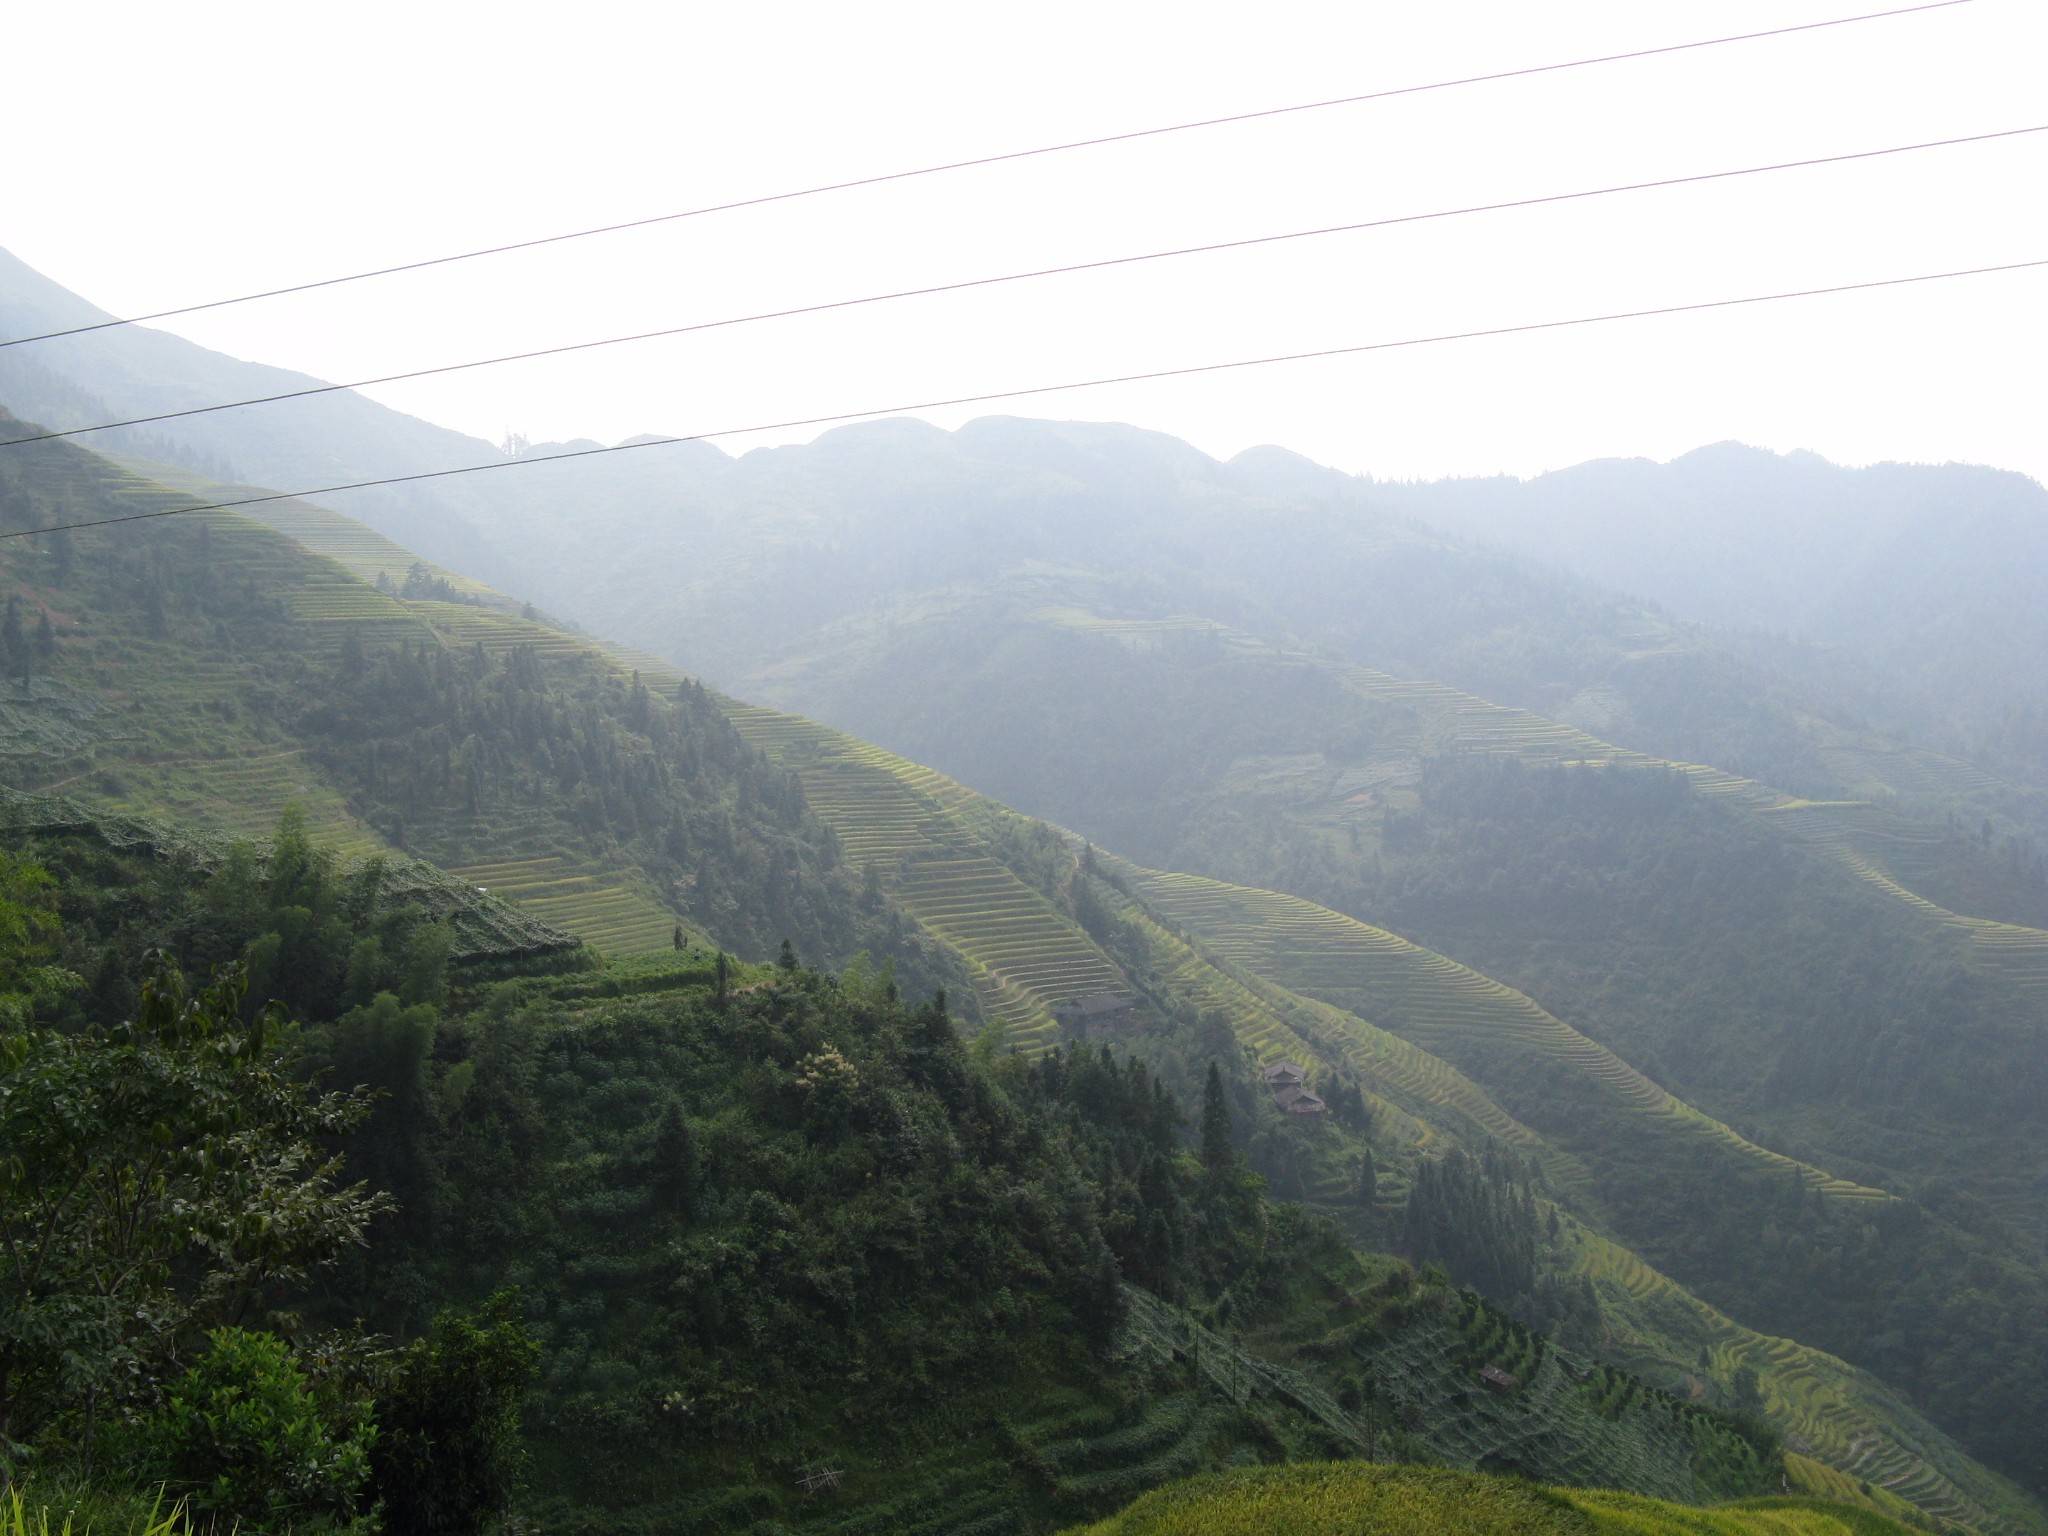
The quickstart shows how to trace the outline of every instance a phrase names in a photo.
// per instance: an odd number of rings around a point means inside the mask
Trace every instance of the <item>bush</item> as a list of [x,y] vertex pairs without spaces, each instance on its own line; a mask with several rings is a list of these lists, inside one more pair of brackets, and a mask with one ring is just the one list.
[[224,1328],[211,1332],[209,1352],[170,1385],[164,1406],[147,1420],[143,1431],[152,1473],[193,1508],[257,1532],[346,1526],[356,1518],[368,1477],[375,1430],[366,1405],[351,1404],[336,1412],[319,1402],[285,1343],[274,1335]]
[[446,1311],[437,1318],[431,1338],[416,1342],[400,1357],[378,1402],[383,1431],[375,1450],[374,1482],[389,1536],[477,1536],[504,1512],[514,1493],[521,1461],[520,1410],[534,1374],[539,1347],[522,1321],[517,1293],[504,1290],[492,1296],[470,1317]]

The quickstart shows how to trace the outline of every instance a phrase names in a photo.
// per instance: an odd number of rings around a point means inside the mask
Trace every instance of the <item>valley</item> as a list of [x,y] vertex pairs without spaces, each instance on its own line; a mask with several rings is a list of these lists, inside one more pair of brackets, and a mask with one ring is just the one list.
[[[876,422],[732,459],[703,443],[550,466],[554,445],[507,447],[512,474],[185,512],[325,479],[439,472],[496,450],[344,392],[297,416],[228,413],[87,442],[0,443],[7,985],[26,1050],[78,1051],[155,1018],[167,1052],[247,1028],[313,1085],[373,1091],[277,1165],[360,1179],[356,1237],[179,1316],[188,1373],[241,1338],[289,1339],[335,1436],[460,1340],[502,1350],[501,1455],[526,1457],[517,1518],[564,1532],[1234,1530],[1216,1510],[1365,1510],[1412,1497],[1442,1529],[1531,1529],[1527,1498],[1560,1530],[2048,1531],[2048,1142],[2041,1137],[2048,996],[2048,769],[2031,751],[2025,685],[1960,687],[1991,639],[1930,634],[1916,671],[1866,611],[1912,583],[1880,559],[1784,636],[1765,632],[1770,573],[1734,564],[1718,589],[1513,534],[1513,487],[1380,485],[1268,448],[1221,462],[1161,434],[1072,421]],[[0,440],[300,379],[130,327],[0,357]],[[1878,478],[1909,535],[1952,496],[1985,503],[1977,535],[2031,555],[2030,488],[1957,469]],[[63,1363],[21,1325],[6,1403],[42,1446],[101,1448]],[[1706,451],[1623,495],[1683,508],[1728,473],[1773,506],[1820,473],[1802,459]],[[361,1476],[313,1526],[340,1530],[415,1496],[400,1465],[360,1447]],[[0,311],[22,330],[101,314],[6,257]],[[161,1451],[105,1430],[115,1464],[161,1468]],[[1926,626],[1952,598],[1934,577],[1905,606]],[[111,1364],[89,1390],[146,1418]],[[1536,482],[1609,531],[1597,495]],[[217,966],[255,992],[201,992]]]

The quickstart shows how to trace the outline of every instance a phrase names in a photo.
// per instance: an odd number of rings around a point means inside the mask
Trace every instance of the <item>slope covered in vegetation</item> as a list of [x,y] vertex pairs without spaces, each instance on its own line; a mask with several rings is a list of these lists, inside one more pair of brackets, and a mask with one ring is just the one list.
[[[1758,1403],[1826,1429],[1813,1448],[1845,1465],[1880,1467],[1931,1507],[1986,1528],[2032,1516],[1900,1405],[1822,1356],[1809,1399],[1775,1385],[1817,1364],[1748,1347],[1699,1363],[1638,1322],[1658,1305],[1698,1306],[1662,1277],[1632,1293],[1640,1263],[1600,1242],[1583,1164],[1506,1113],[1467,1075],[1347,1011],[1214,958],[1102,876],[1069,844],[914,764],[807,722],[722,701],[656,665],[644,669],[428,569],[380,586],[305,550],[327,540],[360,572],[389,557],[336,521],[305,513],[289,538],[230,515],[14,541],[5,556],[24,621],[10,696],[19,780],[121,811],[147,810],[248,832],[293,799],[305,803],[314,836],[359,856],[400,845],[445,859],[476,883],[620,949],[704,940],[763,956],[783,937],[835,960],[865,949],[918,989],[951,978],[989,1056],[1050,1045],[1052,1004],[1103,987],[1138,992],[1150,1022],[1139,1038],[1172,1101],[1193,1102],[1208,1058],[1221,1060],[1253,1167],[1364,1242],[1446,1262],[1586,1350],[1633,1354],[1679,1400],[1689,1365],[1706,1366],[1699,1388],[1737,1404],[1743,1364],[1759,1373]],[[591,1373],[541,1443],[572,1444],[585,1421],[623,1426],[558,1469],[577,1508],[609,1491],[648,1510],[690,1495],[622,1464],[603,1488],[573,1481],[607,1447],[660,1442],[640,1387],[676,1361],[632,1355],[632,1341],[672,1294],[627,1284],[645,1262],[620,1106],[683,1071],[677,1061],[603,1060],[590,1069],[591,1112],[557,1115],[583,1068],[546,1057],[548,1104],[464,1147],[457,1122],[487,1063],[464,1042],[511,1039],[529,1003],[553,1052],[618,999],[719,991],[709,960],[686,958],[554,981],[532,977],[466,1003],[409,1001],[404,944],[356,954],[318,923],[298,993],[323,1027],[360,1008],[357,1041],[312,1042],[414,1108],[357,1150],[411,1212],[375,1291],[344,1274],[328,1302],[410,1328],[440,1299],[481,1297],[485,1279],[530,1277],[535,1254],[557,1267],[562,1314],[545,1313],[549,1340],[589,1334]],[[1413,1382],[1416,1446],[1475,1466],[1491,1455],[1565,1477],[1669,1477],[1673,1442],[1551,1422],[1576,1400],[1560,1377],[1530,1427],[1495,1424],[1422,1348],[1372,1375]],[[1057,1413],[1026,1437],[1073,1486],[1061,1511],[1261,1442],[1259,1429],[1222,1433],[1198,1400],[1084,1420],[1124,1451],[1060,1450]],[[11,459],[8,508],[27,527],[66,502],[112,512],[161,508],[163,494],[77,451],[42,444]],[[1191,1240],[1149,1230],[1168,1192],[1142,1159],[1109,1181],[1102,1220],[1121,1275],[1167,1288]],[[1251,1082],[1240,1047],[1328,1069],[1343,1116],[1317,1127],[1287,1125]],[[468,1245],[456,1208],[495,1191],[544,1188],[549,1212],[626,1212],[559,1234],[518,1201],[483,1220],[493,1248]],[[1262,1320],[1239,1288],[1197,1290],[1267,1336],[1240,1375],[1300,1347],[1298,1298]],[[626,930],[549,879],[592,878],[593,868],[660,917]],[[1372,1428],[1295,1403],[1302,1424],[1272,1431],[1286,1455]],[[605,1274],[624,1276],[620,1354],[578,1322]],[[307,935],[279,914],[242,947],[251,966],[272,963]],[[114,912],[80,920],[107,954],[144,935]],[[758,1201],[716,1243],[731,1253],[776,1230]],[[796,1204],[780,1155],[747,1171],[747,1187]],[[843,1254],[826,1244],[803,1284],[828,1290]],[[665,1014],[649,1003],[626,1030],[635,1051]],[[192,965],[220,957],[196,937],[177,940]],[[460,1167],[471,1156],[524,1159],[497,1171]],[[1539,1195],[1511,1148],[1556,1182]],[[770,1505],[788,1500],[782,1469],[767,1468]],[[1226,1332],[1206,1346],[1213,1360],[1245,1347]],[[1546,1218],[1560,1200],[1592,1228]],[[408,1008],[447,1007],[440,1022],[404,1017]],[[795,1302],[762,1301],[761,1328]],[[568,1184],[532,1160],[548,1147]],[[753,1487],[736,1461],[723,1488]],[[806,1323],[784,1342],[802,1362]],[[1113,1464],[1146,1470],[1090,1481]],[[959,1485],[988,1481],[970,1462]]]
[[[1338,1004],[1455,1062],[1526,1122],[1569,1146],[1599,1140],[1633,1194],[1611,1187],[1628,1241],[1741,1317],[1860,1360],[1915,1393],[2021,1477],[2043,1478],[2030,1403],[2042,1377],[2040,1234],[2048,1233],[2038,1026],[2048,1011],[2048,939],[2040,874],[1972,832],[1912,821],[1878,804],[1804,801],[1715,767],[1653,759],[1541,715],[1267,642],[1204,618],[1140,618],[1029,604],[1032,592],[962,596],[979,617],[908,622],[771,680],[791,695],[1151,864],[1296,895],[1303,926],[1262,921],[1240,902],[1207,927],[1154,890],[1163,912],[1283,986]],[[1851,1182],[1913,1197],[1913,1239],[1876,1237],[1891,1216],[1837,1215],[1886,1257],[1860,1260],[1801,1215],[1790,1247],[1842,1253],[1844,1270],[1824,1283],[1805,1259],[1711,1230],[1704,1212],[1742,1206],[1751,1232],[1787,1232],[1778,1185],[1657,1167],[1680,1124],[1654,1108],[1667,1091]],[[1399,982],[1404,953],[1400,933],[1472,966],[1474,995],[1418,1014]],[[1650,1186],[1671,1177],[1707,1181],[1697,1197]],[[1959,915],[1914,887],[1997,917]],[[1323,954],[1320,939],[1342,929],[1353,943]],[[1407,968],[1437,984],[1434,955]],[[1819,1303],[1846,1288],[1855,1307]]]
[[1069,1536],[1258,1536],[1280,1529],[1306,1536],[1576,1536],[1904,1536],[1910,1528],[1869,1510],[1791,1498],[1759,1499],[1704,1512],[1622,1495],[1545,1489],[1522,1482],[1452,1473],[1339,1466],[1254,1469],[1211,1475],[1150,1494],[1113,1518],[1073,1531]]
[[[896,949],[886,913],[862,900],[829,833],[808,813],[794,781],[746,747],[703,690],[672,675],[656,691],[609,653],[486,594],[415,572],[419,597],[381,589],[290,537],[230,512],[10,540],[0,547],[0,578],[7,585],[6,676],[0,683],[0,754],[15,788],[64,794],[96,809],[166,820],[195,832],[261,834],[288,804],[301,805],[317,839],[352,853],[401,852],[426,858],[613,952],[667,948],[682,927],[762,958],[786,938],[820,958],[886,952],[934,982],[948,974],[932,950]],[[181,504],[177,495],[64,443],[0,450],[0,522],[13,531],[96,517],[133,516]]]
[[[337,1528],[370,1509],[407,1536],[494,1514],[511,1495],[508,1415],[533,1371],[523,1518],[564,1530],[1046,1530],[1178,1475],[1239,1461],[1354,1455],[1496,1464],[1700,1502],[1768,1487],[1783,1473],[1770,1432],[1648,1388],[1540,1337],[1430,1272],[1354,1254],[1329,1221],[1263,1200],[1216,1093],[1196,1118],[1140,1060],[1090,1048],[997,1058],[965,1046],[941,999],[912,1008],[866,966],[838,976],[687,954],[594,967],[577,954],[448,956],[441,919],[315,847],[290,819],[269,846],[232,845],[212,869],[79,823],[12,835],[4,855],[0,1123],[9,1143],[7,1237],[44,1223],[78,1259],[69,1189],[123,1179],[136,1147],[165,1147],[172,1175],[127,1197],[153,1244],[144,1313],[54,1348],[39,1328],[3,1334],[9,1473],[31,1511],[159,1481],[211,1519],[258,1530]],[[0,1275],[0,1314],[14,1324],[75,1311],[100,1276],[60,1267]],[[1512,1367],[1526,1384],[1498,1402],[1476,1385],[1484,1366]],[[225,1200],[233,1243],[178,1222]],[[306,1251],[307,1224],[330,1204],[345,1221]],[[278,1135],[321,1138],[346,1161],[326,1164]],[[307,1071],[353,1089],[325,1097],[293,1084]],[[292,1007],[294,1027],[252,1000],[268,992]],[[188,994],[175,962],[218,979]]]
[[[1405,1240],[1381,1222],[1377,1193],[1360,1199],[1354,1163],[1363,1144],[1385,1165],[1390,1196],[1445,1142],[1508,1149],[1539,1166],[1551,1195],[1593,1225],[1522,1231],[1532,1257],[1518,1280],[1490,1270],[1487,1283],[1556,1327],[1570,1327],[1578,1280],[1594,1284],[1589,1339],[1679,1386],[1701,1365],[1724,1381],[1755,1372],[1772,1416],[1816,1453],[1911,1490],[1928,1507],[1970,1525],[2030,1517],[2010,1486],[1984,1476],[1894,1394],[1819,1351],[1749,1332],[1596,1232],[1626,1214],[1653,1235],[1669,1231],[1668,1202],[1686,1181],[1700,1181],[1755,1234],[1783,1222],[1781,1187],[1832,1188],[1860,1208],[1880,1193],[1786,1162],[1665,1095],[1596,1046],[1549,1019],[1579,1089],[1559,1101],[1598,1111],[1585,1125],[1567,1125],[1575,1110],[1560,1111],[1553,1141],[1533,1131],[1457,1068],[1344,1006],[1318,1001],[1296,976],[1284,980],[1228,962],[1229,943],[1212,956],[1197,925],[1162,901],[1153,915],[1143,886],[1109,882],[1110,860],[1091,874],[1086,853],[938,774],[814,723],[748,706],[728,706],[744,730],[795,769],[856,860],[884,890],[915,880],[927,857],[970,861],[991,883],[982,896],[1012,924],[1066,912],[1067,944],[1077,927],[1152,1005],[1161,1027],[1135,1039],[1150,1059],[1171,1064],[1204,1029],[1227,1028],[1261,1062],[1289,1056],[1363,1085],[1373,1110],[1365,1139],[1335,1124],[1304,1128],[1255,1105],[1254,1157],[1272,1182],[1383,1244]],[[987,949],[963,939],[970,960],[1001,965],[1010,933],[1001,923],[986,934]],[[1396,941],[1426,973],[1459,972],[1453,963]],[[1602,1148],[1592,1130],[1615,1112],[1630,1129]],[[1517,1002],[1506,987],[1465,972],[1481,998]],[[1512,1056],[1500,1058],[1505,1077],[1522,1077],[1529,1103],[1536,1083]],[[1738,1238],[1726,1261],[1741,1270],[1751,1250]],[[1597,1151],[1604,1180],[1589,1169],[1579,1149]],[[1039,998],[1042,1009],[1066,994],[1053,987]],[[1507,1007],[1508,1035],[1517,1034],[1519,1014]]]

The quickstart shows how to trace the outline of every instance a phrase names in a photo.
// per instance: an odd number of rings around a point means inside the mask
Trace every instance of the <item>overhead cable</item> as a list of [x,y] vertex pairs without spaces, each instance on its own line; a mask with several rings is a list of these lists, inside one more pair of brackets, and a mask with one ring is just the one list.
[[2048,268],[2048,257],[1947,271],[1486,328],[1133,373],[893,404],[674,436],[648,437],[618,444],[313,487],[4,532],[2,540],[240,508],[367,489],[503,471],[766,432],[839,424],[872,418],[1035,397],[1063,392],[1218,373],[1234,370],[1682,314]]
[[1780,27],[1493,72],[1116,133],[918,167],[735,200],[286,285],[224,298],[0,340],[3,348],[149,322],[584,239],[822,195],[1197,130],[1233,125],[1424,93],[1535,76],[1826,29],[1970,4],[1975,0],[1927,0],[1923,3]]
[[45,432],[0,443],[4,447],[153,424],[377,386],[751,324],[1144,263],[1493,212],[1497,212],[1901,155],[1923,150],[1981,143],[2048,132],[2048,124],[1912,144],[1517,199],[1094,260],[963,280],[651,330],[360,379],[345,383],[327,383],[260,396]]

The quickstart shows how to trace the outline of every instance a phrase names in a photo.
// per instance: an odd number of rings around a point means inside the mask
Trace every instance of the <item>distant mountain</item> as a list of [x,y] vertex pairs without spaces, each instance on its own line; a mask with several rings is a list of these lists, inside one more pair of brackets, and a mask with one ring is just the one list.
[[[1274,1191],[1339,1224],[1361,1248],[1401,1246],[1440,1260],[1559,1336],[1534,1400],[1500,1411],[1470,1390],[1461,1351],[1489,1339],[1535,1370],[1544,1352],[1467,1304],[1353,1352],[1360,1368],[1398,1397],[1429,1455],[1700,1497],[1747,1486],[1741,1449],[1571,1349],[1623,1365],[1679,1397],[1732,1398],[1746,1367],[1772,1420],[1828,1464],[1910,1488],[1923,1508],[1982,1529],[2040,1530],[2038,1507],[1964,1454],[1887,1385],[1817,1349],[1756,1333],[1621,1245],[1635,1235],[1690,1265],[1674,1233],[1720,1249],[1728,1270],[1815,1262],[1866,1229],[1941,1287],[1959,1261],[1948,1227],[1875,1190],[1760,1145],[1676,1099],[1530,1000],[1442,955],[1286,896],[1156,871],[1093,854],[916,764],[802,718],[708,696],[662,665],[571,634],[315,505],[267,506],[268,526],[225,512],[0,545],[0,572],[20,603],[0,704],[10,784],[200,829],[261,833],[286,803],[299,802],[322,837],[364,854],[401,845],[613,951],[668,951],[672,927],[757,955],[788,933],[806,953],[891,959],[906,988],[947,981],[964,1014],[987,1021],[982,1059],[1055,1040],[1052,1002],[1107,990],[1140,998],[1144,1020],[1123,1037],[1188,1097],[1209,1060],[1224,1062],[1247,1152]],[[25,530],[60,508],[103,516],[175,505],[179,496],[67,444],[0,449],[0,517]],[[1281,1113],[1247,1067],[1246,1053],[1307,1063],[1345,1117],[1304,1124]],[[656,982],[654,961],[568,986],[583,1002]],[[1270,1371],[1227,1340],[1204,1338],[1209,1374]],[[1166,1436],[1176,1467],[1198,1465],[1212,1438],[1198,1427]],[[1288,1375],[1269,1378],[1349,1435],[1346,1417]],[[649,1258],[633,1227],[606,1226],[627,1269]],[[1468,1185],[1433,1183],[1451,1147],[1469,1149]],[[1336,942],[1303,971],[1300,925]],[[1149,1228],[1119,1215],[1105,1229],[1150,1242]],[[2031,1336],[2017,1324],[2001,1335],[2022,1364]],[[561,1048],[579,1052],[589,1026],[579,1011]],[[1090,642],[1137,657],[1113,625]],[[2003,1278],[1977,1302],[1994,1317],[2010,1286]],[[1943,1318],[1943,1337],[1968,1345],[1978,1335]],[[548,1473],[559,1486],[578,1477],[569,1456]],[[1024,698],[988,717],[1035,718]]]
[[[298,401],[82,437],[79,445],[101,452],[128,452],[279,490],[441,469],[502,459],[495,446],[387,408],[350,391]],[[60,429],[314,387],[324,382],[296,372],[234,359],[164,332],[140,326],[115,328],[0,350],[0,403],[21,417]],[[468,523],[477,506],[459,487],[403,488],[355,493],[348,507],[421,552],[488,580],[504,577],[490,546]],[[0,337],[28,335],[114,319],[0,249]]]
[[[1057,603],[1061,573],[1084,573],[1100,599],[1136,612],[1187,611],[1400,674],[1436,677],[1494,699],[1585,723],[1625,746],[1736,769],[1808,795],[1883,795],[2048,842],[2047,606],[2029,601],[2043,566],[2042,492],[2020,477],[1958,467],[1853,471],[1724,446],[1668,465],[1592,465],[1530,483],[1373,484],[1266,446],[1223,464],[1170,437],[1125,426],[986,418],[951,434],[914,421],[873,422],[735,459],[703,443],[350,494],[334,504],[430,558],[724,683],[830,647],[831,626],[1006,573],[1041,578]],[[84,444],[281,488],[503,461],[498,449],[345,393],[83,439]],[[148,328],[126,327],[0,352],[0,405],[58,426],[240,398],[316,382],[223,356]],[[0,252],[0,334],[21,334],[107,318],[90,304]],[[1930,746],[1975,756],[1998,773],[1956,772],[1927,755]],[[1571,548],[1609,563],[1571,576]],[[1706,634],[1685,619],[1737,627]]]
[[[671,1441],[616,1435],[651,1371],[676,1369],[675,1338],[703,1336],[706,1382],[729,1380],[734,1336],[695,1289],[676,1301],[678,1235],[640,1188],[659,1169],[636,1111],[673,1089],[719,1107],[695,1241],[736,1253],[707,1223],[819,1235],[863,1200],[900,1198],[911,1153],[951,1181],[885,1243],[931,1294],[880,1273],[817,1290],[815,1263],[764,1266],[761,1284],[793,1283],[772,1342],[747,1333],[746,1368],[766,1370],[804,1345],[806,1319],[857,1283],[875,1287],[920,1328],[959,1311],[1016,1344],[1018,1306],[1040,1306],[1104,1249],[1169,1291],[1178,1282],[1142,1267],[1203,1252],[1119,1204],[1096,1219],[1065,1166],[1062,1200],[1089,1244],[987,1301],[931,1261],[965,1227],[959,1168],[989,1146],[1045,1146],[973,1123],[938,1133],[897,1083],[858,1118],[892,1180],[875,1186],[868,1156],[816,1162],[820,1123],[760,1074],[836,1038],[872,1093],[897,988],[947,982],[963,1012],[994,1024],[975,1053],[1019,1094],[1058,1097],[1059,1072],[1001,1055],[1057,1037],[1047,1004],[1086,990],[1136,993],[1145,1021],[1126,1036],[1187,1098],[1211,1059],[1224,1063],[1246,1151],[1273,1186],[1369,1247],[1411,1246],[1560,1332],[1555,1341],[1447,1286],[1350,1253],[1280,1215],[1258,1278],[1236,1274],[1231,1327],[1289,1334],[1254,1351],[1142,1291],[1128,1295],[1131,1327],[1107,1362],[1030,1344],[1023,1388],[1005,1372],[1002,1411],[1015,1421],[959,1479],[939,1453],[892,1481],[939,1512],[1034,1500],[1071,1515],[1258,1444],[1296,1454],[1383,1448],[1701,1501],[1776,1485],[1773,1452],[1693,1400],[1738,1401],[1746,1370],[1773,1420],[1828,1463],[1910,1483],[1923,1508],[1986,1529],[2043,1530],[2039,1508],[1960,1451],[1885,1385],[1819,1351],[1759,1335],[1704,1304],[1603,1234],[1610,1176],[1590,1184],[1575,1154],[1520,1125],[1452,1065],[1356,1016],[1222,964],[1166,926],[1136,877],[916,765],[805,720],[712,697],[669,670],[558,630],[321,507],[300,503],[152,521],[0,544],[10,605],[0,697],[9,838],[70,837],[69,870],[92,869],[107,889],[70,893],[81,908],[155,937],[164,915],[127,906],[138,880],[198,886],[191,850],[228,832],[260,835],[295,802],[320,840],[363,855],[412,848],[451,866],[457,879],[394,864],[411,902],[448,911],[461,954],[474,961],[563,948],[539,913],[634,961],[453,999],[438,1058],[470,1110],[425,1124],[413,1191],[444,1161],[451,1193],[379,1253],[365,1307],[423,1309],[487,1276],[520,1275],[547,1310],[587,1319],[593,1289],[637,1325],[606,1329],[602,1372],[550,1376],[536,1478],[578,1520],[654,1506]],[[1778,1175],[1815,1191],[1814,1221],[1865,1220],[1877,1193],[1773,1154],[1663,1097],[1649,1115],[1624,1067],[1623,1094],[1591,1085],[1601,1113],[1719,1183]],[[176,506],[180,495],[67,444],[0,448],[0,523],[27,531],[59,509],[103,518]],[[744,1028],[711,1003],[710,957],[669,953],[677,921],[690,938],[766,955],[780,933],[837,960],[863,948],[895,969],[851,966],[842,980],[749,977]],[[1308,1063],[1344,1117],[1290,1121],[1255,1083],[1243,1047]],[[1179,1213],[1158,1179],[1200,1184],[1194,1163],[1102,1150],[1104,1197]],[[1400,963],[1425,981],[1418,1017],[1503,997],[1503,988],[1410,945]],[[975,1402],[977,1347],[952,1364],[919,1358],[919,1401]],[[788,1203],[725,1188],[764,1177],[734,1150],[772,1132],[792,1147],[772,1160]],[[1128,1068],[1076,1053],[1075,1101],[1126,1092]],[[817,1416],[782,1438],[753,1425],[732,1466],[780,1462]],[[1519,1371],[1527,1389],[1501,1401],[1471,1385],[1481,1358]],[[691,991],[705,1044],[678,1061],[674,1035]],[[1252,1384],[1267,1398],[1254,1421],[1207,1400]],[[805,989],[789,1048],[761,1029]],[[954,1105],[999,1127],[1006,1111],[981,1088]],[[1402,1429],[1345,1384],[1357,1376],[1400,1409]],[[173,845],[132,818],[138,811],[196,834]],[[820,1202],[820,1167],[838,1168],[853,1194]],[[839,1405],[839,1378],[812,1371],[803,1389]],[[1140,1433],[1117,1404],[1156,1393]],[[751,1294],[720,1281],[718,1308]],[[1529,1014],[1494,1002],[1491,1023]]]
[[1724,442],[1660,464],[1645,460],[1598,461],[1530,479],[1456,480],[1381,488],[1380,502],[1500,548],[1547,559],[1606,586],[1654,601],[1682,619],[1785,636],[1842,654],[1783,657],[1807,672],[1860,663],[1876,679],[1906,690],[1903,713],[1970,746],[2015,757],[2038,770],[2048,761],[2048,493],[2020,474],[1971,465],[1880,464],[1851,470],[1804,452],[1782,455]]

